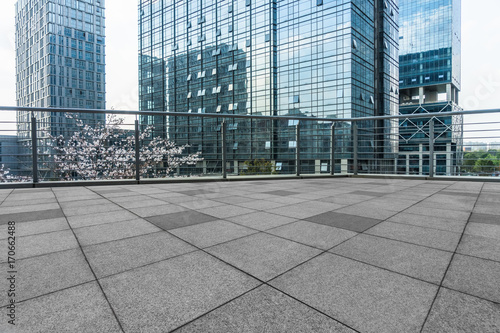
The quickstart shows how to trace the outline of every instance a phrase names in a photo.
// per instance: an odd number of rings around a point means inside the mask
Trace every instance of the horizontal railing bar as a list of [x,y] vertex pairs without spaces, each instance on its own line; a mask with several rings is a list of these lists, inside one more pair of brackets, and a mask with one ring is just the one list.
[[15,111],[38,112],[77,113],[106,114],[139,115],[173,116],[176,117],[183,116],[190,117],[213,118],[232,118],[255,119],[276,119],[299,120],[315,121],[334,122],[354,122],[372,120],[397,119],[416,118],[422,118],[443,117],[461,115],[470,115],[481,114],[500,113],[500,109],[471,110],[467,111],[437,112],[433,113],[400,115],[378,116],[351,118],[320,118],[293,116],[280,116],[270,115],[268,116],[262,115],[207,113],[168,112],[156,111],[140,111],[118,110],[88,109],[62,108],[21,107],[12,107],[0,106],[0,111]]

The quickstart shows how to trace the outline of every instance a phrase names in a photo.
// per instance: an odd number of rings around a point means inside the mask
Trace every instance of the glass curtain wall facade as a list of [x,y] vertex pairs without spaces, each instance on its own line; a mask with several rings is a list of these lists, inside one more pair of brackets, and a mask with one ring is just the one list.
[[[397,87],[397,3],[393,1],[369,0],[310,0],[306,1],[290,0],[275,1],[253,0],[191,1],[141,0],[139,4],[139,72],[140,110],[150,111],[266,115],[339,118],[368,116],[397,112],[396,89],[391,94],[389,86]],[[263,158],[287,165],[291,164],[295,153],[293,130],[297,122],[235,120],[228,123],[230,153],[227,157],[236,163],[256,158]],[[179,144],[190,143],[193,150],[201,150],[205,158],[215,157],[221,151],[219,123],[216,118],[210,119],[142,116],[142,125],[153,125]],[[313,134],[328,134],[331,125],[302,121],[301,147],[305,147],[302,165],[316,165],[318,160],[329,160],[329,140],[313,140]],[[364,136],[372,143],[368,153],[372,156],[374,152],[375,131],[371,122],[360,126],[370,135]],[[337,146],[339,158],[349,158],[352,149],[347,142],[338,141]],[[387,48],[380,51],[377,36],[383,36]],[[339,127],[339,132],[350,133],[350,123]],[[380,19],[387,21],[377,30]],[[379,93],[379,89],[386,89],[387,93]]]
[[[18,0],[15,6],[16,80],[16,97],[18,106],[30,107],[53,107],[105,109],[105,27],[104,0]],[[75,129],[74,120],[65,118],[62,113],[36,112],[35,114],[40,130],[54,135],[67,134],[69,129]],[[31,137],[30,126],[31,112],[17,112],[18,134],[21,141]],[[91,121],[104,121],[104,115],[81,115],[81,119]]]
[[453,174],[460,160],[462,141],[462,117],[437,117],[436,113],[461,110],[459,103],[459,92],[461,88],[461,0],[400,0],[401,17],[400,28],[400,114],[428,113],[434,117],[411,120],[403,119],[400,123],[400,154],[398,162],[398,171],[413,174],[429,174],[429,125],[433,120],[435,129],[435,174]]

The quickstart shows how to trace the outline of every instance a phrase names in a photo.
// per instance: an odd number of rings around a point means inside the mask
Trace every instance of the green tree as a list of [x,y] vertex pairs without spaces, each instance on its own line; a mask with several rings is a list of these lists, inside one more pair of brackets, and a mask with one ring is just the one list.
[[256,159],[254,160],[246,161],[244,162],[244,166],[246,166],[246,170],[242,171],[241,174],[244,175],[270,174],[276,174],[276,167],[269,161],[264,160],[266,159]]

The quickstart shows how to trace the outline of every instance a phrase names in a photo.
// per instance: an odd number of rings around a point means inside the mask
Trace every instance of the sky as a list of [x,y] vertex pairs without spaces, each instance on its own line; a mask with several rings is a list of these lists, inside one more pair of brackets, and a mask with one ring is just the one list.
[[[500,30],[500,21],[497,16],[500,11],[500,0],[462,0],[462,79],[461,106],[466,110],[500,108],[500,77],[500,39],[497,35]],[[137,0],[106,0],[106,79],[107,109],[128,110],[138,110],[138,71]],[[16,0],[0,0],[0,106],[15,106],[14,4]],[[4,119],[5,115],[0,115],[0,119]],[[477,120],[483,119],[478,116]]]

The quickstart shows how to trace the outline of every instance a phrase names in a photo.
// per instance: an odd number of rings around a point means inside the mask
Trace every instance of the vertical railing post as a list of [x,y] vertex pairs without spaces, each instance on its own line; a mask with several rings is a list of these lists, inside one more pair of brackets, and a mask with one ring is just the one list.
[[221,130],[222,142],[222,175],[223,179],[226,179],[227,177],[226,162],[227,164],[226,158],[227,160],[226,153],[226,149],[227,151],[226,145],[227,125],[225,118],[222,122]]
[[335,171],[335,122],[333,122],[331,128],[331,138],[330,157],[330,175],[334,175]]
[[434,177],[434,121],[432,118],[429,124],[429,177]]
[[38,152],[37,131],[37,124],[35,116],[32,113],[31,120],[31,132],[32,154],[32,172],[33,182],[34,184],[39,182],[38,175]]
[[138,183],[139,183],[140,179],[140,151],[139,132],[139,124],[138,120],[135,120],[135,178]]
[[301,172],[300,155],[300,121],[298,121],[296,127],[296,176],[300,176]]
[[358,174],[358,126],[356,122],[354,122],[352,127],[353,131],[353,174],[356,175]]

